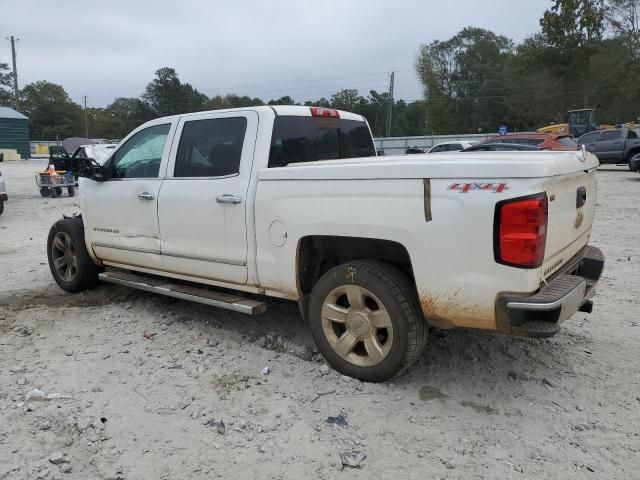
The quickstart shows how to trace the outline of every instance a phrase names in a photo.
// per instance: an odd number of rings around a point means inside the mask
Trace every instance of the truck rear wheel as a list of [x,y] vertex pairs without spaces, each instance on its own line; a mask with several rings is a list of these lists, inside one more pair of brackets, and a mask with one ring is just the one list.
[[50,229],[47,245],[47,253],[50,270],[57,284],[67,292],[77,292],[92,288],[99,283],[98,275],[102,269],[92,261],[86,249],[82,218],[69,218],[57,221]]
[[406,276],[391,266],[382,262],[361,260],[340,265],[330,270],[319,279],[312,292],[309,307],[309,318],[312,333],[318,348],[328,362],[340,373],[366,381],[378,382],[386,380],[401,373],[419,359],[426,345],[428,330],[415,292]]

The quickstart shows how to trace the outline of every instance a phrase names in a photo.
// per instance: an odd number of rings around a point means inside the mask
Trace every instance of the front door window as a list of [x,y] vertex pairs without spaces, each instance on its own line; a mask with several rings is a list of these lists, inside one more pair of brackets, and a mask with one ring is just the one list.
[[163,124],[152,126],[140,131],[127,140],[115,153],[111,161],[111,178],[154,178],[158,177],[163,152],[171,124]]

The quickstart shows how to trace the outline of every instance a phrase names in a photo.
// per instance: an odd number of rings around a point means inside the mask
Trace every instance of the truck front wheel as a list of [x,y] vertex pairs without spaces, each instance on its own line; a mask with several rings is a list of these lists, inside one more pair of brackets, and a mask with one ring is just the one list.
[[50,229],[47,245],[47,253],[50,270],[57,284],[67,292],[79,292],[93,287],[99,283],[98,275],[101,270],[90,258],[85,245],[83,222],[81,218],[68,218],[56,222]]
[[378,382],[386,380],[402,372],[420,358],[426,345],[428,330],[414,289],[406,276],[391,266],[383,262],[359,260],[334,267],[319,279],[312,292],[309,307],[309,317],[312,334],[320,351],[328,362],[340,373],[366,381]]

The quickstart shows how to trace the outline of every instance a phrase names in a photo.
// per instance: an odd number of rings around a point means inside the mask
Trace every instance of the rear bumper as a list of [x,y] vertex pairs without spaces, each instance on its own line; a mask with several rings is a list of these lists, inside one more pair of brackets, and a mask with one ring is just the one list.
[[591,298],[595,293],[595,288],[604,267],[604,254],[596,247],[588,246],[569,262],[566,267],[535,294],[527,295],[505,293],[499,296],[497,308],[498,318],[498,329],[504,333],[521,336],[536,337],[551,337],[559,331],[561,323],[568,319],[578,311],[591,312],[592,306]]

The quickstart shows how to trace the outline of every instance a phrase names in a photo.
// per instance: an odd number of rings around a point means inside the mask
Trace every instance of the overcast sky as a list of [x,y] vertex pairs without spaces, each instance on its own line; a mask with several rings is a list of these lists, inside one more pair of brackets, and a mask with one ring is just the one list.
[[88,95],[89,106],[104,106],[117,97],[138,97],[159,67],[175,67],[181,79],[209,96],[230,93],[254,96],[267,100],[289,94],[299,101],[327,96],[342,88],[356,88],[364,96],[372,89],[383,91],[388,88],[388,71],[396,71],[396,98],[413,100],[421,98],[421,87],[413,68],[419,45],[438,39],[447,39],[466,26],[478,26],[520,40],[536,32],[539,18],[551,2],[547,0],[466,0],[444,1],[420,0],[208,0],[153,1],[147,0],[66,0],[62,1],[0,0],[0,62],[11,63],[10,44],[3,37],[17,36],[19,86],[38,80],[46,80],[63,85],[74,101],[80,103],[82,95]]

